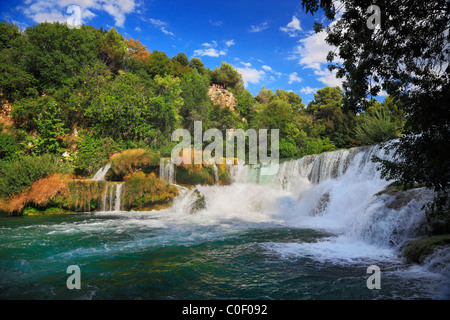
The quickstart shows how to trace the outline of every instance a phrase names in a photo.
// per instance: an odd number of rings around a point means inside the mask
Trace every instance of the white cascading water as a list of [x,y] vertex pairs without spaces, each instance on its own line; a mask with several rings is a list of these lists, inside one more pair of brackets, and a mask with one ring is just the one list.
[[161,179],[171,184],[175,183],[175,165],[171,159],[169,158],[161,158],[160,163],[160,179]]
[[102,212],[109,212],[113,211],[116,212],[120,212],[122,209],[122,201],[123,187],[123,183],[107,183],[105,187],[101,209]]
[[101,168],[97,171],[92,179],[93,180],[99,181],[103,181],[105,180],[105,176],[108,171],[111,167],[111,166],[108,162],[108,164]]

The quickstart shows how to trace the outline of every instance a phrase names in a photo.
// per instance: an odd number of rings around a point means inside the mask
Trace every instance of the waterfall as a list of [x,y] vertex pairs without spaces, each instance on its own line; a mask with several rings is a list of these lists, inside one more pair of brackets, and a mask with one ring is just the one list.
[[[280,162],[278,172],[274,175],[262,175],[262,165],[246,165],[241,163],[232,167],[230,173],[232,185],[226,186],[198,186],[197,190],[204,201],[204,212],[211,221],[221,221],[225,219],[237,219],[262,222],[273,221],[301,228],[320,229],[348,239],[352,239],[380,247],[401,247],[408,240],[424,234],[426,221],[423,205],[432,198],[433,194],[430,190],[422,188],[408,191],[399,195],[379,194],[392,182],[382,179],[377,167],[379,165],[371,160],[374,155],[384,159],[392,159],[392,151],[386,155],[385,149],[378,146],[370,146],[334,151]],[[180,195],[180,197],[191,197],[184,200],[184,205],[193,204],[193,193]],[[394,204],[403,201],[401,207]]]
[[92,179],[93,180],[99,181],[103,181],[105,180],[105,176],[108,171],[111,167],[111,166],[112,165],[108,164],[101,168],[97,171]]
[[124,183],[107,183],[104,191],[102,204],[101,211],[106,212],[112,212],[110,211],[118,212],[123,210],[122,205],[123,187]]
[[160,161],[160,178],[165,181],[171,184],[175,183],[175,165],[170,158],[161,158]]

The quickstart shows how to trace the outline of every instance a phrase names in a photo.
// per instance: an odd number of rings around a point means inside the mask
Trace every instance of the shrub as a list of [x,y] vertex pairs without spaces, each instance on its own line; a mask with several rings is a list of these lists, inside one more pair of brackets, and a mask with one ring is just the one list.
[[126,176],[133,173],[138,171],[142,171],[148,173],[157,168],[159,168],[159,153],[151,150],[147,150],[142,148],[134,149],[125,150],[119,153],[112,155],[110,159],[111,169],[116,179],[121,180]]
[[6,197],[19,192],[32,185],[34,181],[36,181],[53,173],[70,173],[71,169],[68,165],[60,161],[59,157],[48,154],[32,157],[22,157],[15,161],[5,162],[0,170],[0,197]]

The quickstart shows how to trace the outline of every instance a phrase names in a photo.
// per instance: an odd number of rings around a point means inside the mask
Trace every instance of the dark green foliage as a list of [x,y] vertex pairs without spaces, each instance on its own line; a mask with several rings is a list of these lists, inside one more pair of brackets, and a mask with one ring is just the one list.
[[189,62],[189,66],[193,69],[197,70],[198,73],[204,75],[207,71],[207,70],[204,66],[203,62],[198,58],[192,58]]
[[24,66],[26,71],[34,76],[38,80],[38,89],[57,87],[63,84],[66,79],[76,75],[82,67],[93,62],[98,56],[98,43],[94,33],[87,28],[83,27],[79,29],[69,29],[65,24],[53,23],[42,23],[25,29],[26,43],[23,52]]
[[[3,161],[7,161],[15,159],[19,153],[21,149],[20,144],[17,137],[6,133],[0,133],[0,165],[0,167]],[[1,125],[0,127],[0,132],[1,132]]]
[[33,147],[33,153],[38,154],[50,153],[51,154],[62,154],[65,150],[63,143],[62,137],[68,130],[64,125],[61,119],[59,119],[59,109],[56,102],[49,102],[38,117],[34,120],[37,126],[37,132],[38,132],[35,143]]
[[222,62],[221,67],[214,69],[211,73],[211,82],[214,84],[218,84],[223,85],[224,88],[231,88],[235,90],[235,92],[239,92],[244,89],[244,83],[242,77],[233,66],[225,62]]
[[0,24],[0,50],[7,49],[5,48],[9,48],[12,46],[12,42],[17,38],[21,36],[20,31],[19,33],[19,28],[11,22],[2,21]]
[[22,157],[17,160],[2,163],[2,167],[0,169],[0,197],[6,197],[12,194],[21,192],[23,189],[31,186],[33,182],[38,180],[52,173],[69,173],[71,170],[69,166],[59,160],[59,157],[47,154],[39,156],[31,157]]
[[171,61],[164,52],[159,52],[161,51],[154,50],[151,54],[151,55],[148,61],[144,66],[144,70],[153,78],[157,75],[162,76],[168,75],[172,73],[172,69],[173,69]]
[[193,125],[194,121],[200,121],[207,122],[210,112],[212,103],[208,93],[209,79],[201,75],[196,71],[192,71],[182,75],[180,84],[181,92],[181,97],[183,100],[183,104],[180,110],[180,114],[183,118],[183,127],[191,131],[193,130]]
[[108,32],[96,32],[97,38],[99,56],[100,60],[108,66],[113,72],[117,72],[119,70],[124,67],[124,57],[126,56],[127,52],[125,41],[122,35],[119,34],[115,28],[111,27]]
[[248,92],[245,88],[239,92],[234,94],[237,101],[236,109],[239,113],[242,116],[247,118],[249,116],[256,101],[249,91]]
[[315,99],[309,103],[306,112],[312,116],[316,124],[323,126],[323,133],[321,133],[321,137],[329,137],[332,142],[339,148],[347,148],[353,146],[351,138],[351,133],[355,120],[355,116],[350,112],[346,112],[342,107],[342,100],[344,96],[344,92],[338,87],[325,87],[321,89],[314,95]]
[[98,138],[91,133],[88,132],[81,136],[77,144],[77,153],[74,161],[75,173],[78,175],[90,176],[107,163],[112,154],[121,150],[121,146],[112,139],[107,137],[105,138],[102,137]]

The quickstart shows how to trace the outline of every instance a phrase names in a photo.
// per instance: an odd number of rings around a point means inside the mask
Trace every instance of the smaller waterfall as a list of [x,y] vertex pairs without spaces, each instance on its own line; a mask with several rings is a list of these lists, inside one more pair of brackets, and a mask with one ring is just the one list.
[[216,185],[219,185],[219,178],[218,169],[215,162],[213,164],[213,168],[214,172],[215,180]]
[[172,159],[168,158],[161,158],[160,161],[160,178],[165,181],[171,184],[175,183],[175,163],[172,162]]
[[104,195],[103,198],[101,211],[106,211],[106,203],[108,191],[108,184],[106,184],[105,189]]
[[121,184],[117,184],[116,187],[115,204],[114,211],[121,211],[121,199],[123,183],[119,183]]
[[105,176],[108,171],[111,167],[111,166],[112,165],[108,164],[98,170],[92,179],[93,180],[99,181],[103,181],[105,180]]
[[107,183],[105,189],[103,197],[102,205],[101,210],[104,212],[109,212],[113,211],[118,212],[123,210],[122,205],[123,187],[124,183]]

